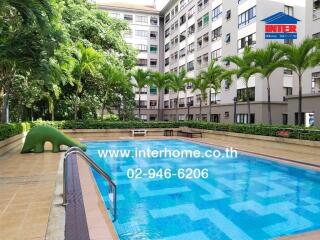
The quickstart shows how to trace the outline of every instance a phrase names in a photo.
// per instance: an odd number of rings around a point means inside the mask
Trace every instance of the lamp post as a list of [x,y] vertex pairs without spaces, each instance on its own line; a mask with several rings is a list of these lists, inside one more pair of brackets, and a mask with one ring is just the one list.
[[233,102],[234,100],[234,122],[236,125],[237,121],[237,97],[234,97]]

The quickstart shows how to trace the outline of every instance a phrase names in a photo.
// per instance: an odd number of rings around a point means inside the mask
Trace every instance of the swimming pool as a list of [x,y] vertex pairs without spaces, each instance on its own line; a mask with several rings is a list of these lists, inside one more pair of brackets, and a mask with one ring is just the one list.
[[[118,219],[114,223],[115,228],[121,240],[134,239],[155,239],[178,240],[195,239],[199,240],[226,239],[246,240],[251,239],[267,239],[320,229],[320,172],[312,171],[277,163],[254,156],[239,154],[237,158],[196,158],[139,158],[134,156],[113,158],[100,158],[96,150],[103,149],[161,149],[165,147],[172,149],[196,149],[203,151],[214,149],[214,147],[183,140],[142,140],[140,141],[121,141],[87,142],[88,149],[87,154],[95,160],[97,164],[110,174],[117,186],[118,199],[117,203]],[[166,168],[174,169],[189,168],[208,169],[208,178],[181,179],[173,177],[167,179],[142,177],[130,179],[127,175],[127,170],[131,168],[140,168],[144,170]],[[102,189],[106,184],[103,179],[94,173],[98,188]]]

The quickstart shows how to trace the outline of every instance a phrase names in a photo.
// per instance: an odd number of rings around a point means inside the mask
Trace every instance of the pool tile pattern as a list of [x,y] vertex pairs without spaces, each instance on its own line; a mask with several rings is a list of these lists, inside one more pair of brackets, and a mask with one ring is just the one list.
[[[262,160],[256,157],[242,155],[237,159],[196,159],[138,159],[134,157],[123,159],[99,159],[95,154],[95,149],[110,144],[110,147],[126,148],[135,147],[147,148],[160,147],[165,145],[175,148],[195,148],[206,149],[207,146],[192,144],[188,142],[168,140],[164,141],[118,142],[89,144],[88,154],[95,158],[98,164],[113,176],[118,186],[118,210],[119,220],[114,224],[121,239],[217,239],[221,240],[228,239],[247,240],[252,239],[271,239],[279,237],[313,230],[320,229],[320,179],[319,172],[303,170],[282,165],[269,161]],[[205,167],[209,169],[210,178],[206,179],[180,180],[175,178],[165,180],[142,178],[144,179],[129,180],[126,175],[127,168],[143,167],[166,168],[176,169],[180,167]],[[103,182],[95,175],[99,187],[103,187]]]

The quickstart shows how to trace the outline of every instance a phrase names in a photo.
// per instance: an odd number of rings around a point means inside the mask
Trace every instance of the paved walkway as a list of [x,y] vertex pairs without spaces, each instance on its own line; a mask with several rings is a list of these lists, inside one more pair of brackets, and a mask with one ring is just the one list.
[[55,154],[48,152],[41,154],[21,154],[16,152],[0,158],[0,240],[27,239],[44,239],[46,233],[49,215],[51,207],[55,186],[57,171],[61,154]]

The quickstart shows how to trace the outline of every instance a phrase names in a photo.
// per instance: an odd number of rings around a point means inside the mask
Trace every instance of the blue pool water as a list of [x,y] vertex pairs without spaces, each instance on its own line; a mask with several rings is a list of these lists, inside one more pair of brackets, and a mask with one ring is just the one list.
[[[301,169],[274,162],[253,156],[238,154],[238,158],[228,159],[217,159],[201,158],[197,159],[185,158],[138,158],[134,157],[102,159],[98,156],[97,149],[161,149],[165,147],[172,149],[196,149],[203,151],[213,148],[208,146],[180,140],[142,140],[135,141],[88,142],[88,155],[92,157],[98,165],[111,175],[117,186],[118,196],[117,206],[118,218],[114,225],[121,240],[132,239],[136,240],[151,239],[181,240],[230,239],[239,240],[260,239],[270,239],[281,236],[294,234],[312,230],[320,229],[320,172]],[[175,170],[188,167],[193,168],[207,168],[210,176],[206,179],[179,179],[175,176],[168,179],[149,179],[145,177],[141,179],[127,179],[127,168],[155,169],[168,168]],[[105,198],[103,191],[106,184],[102,178],[94,174],[98,187]]]

